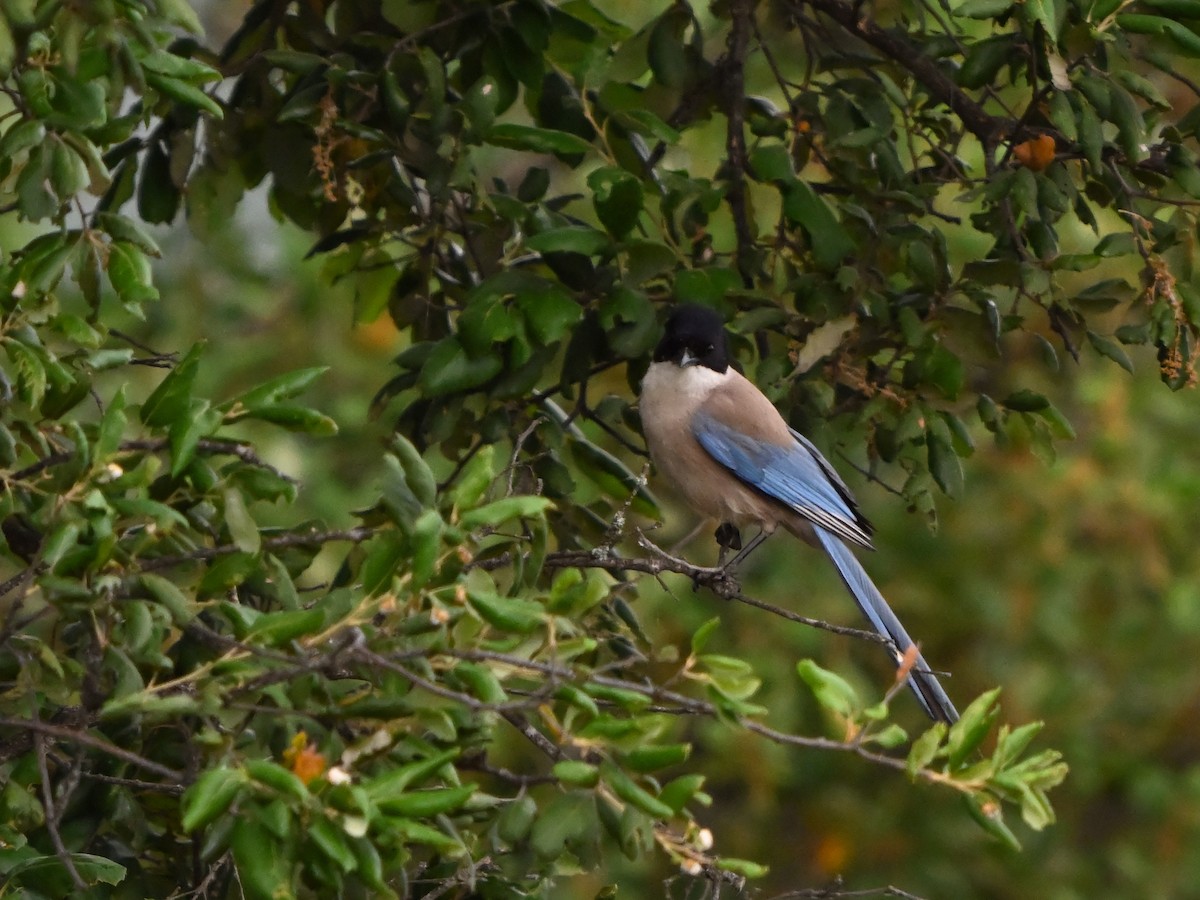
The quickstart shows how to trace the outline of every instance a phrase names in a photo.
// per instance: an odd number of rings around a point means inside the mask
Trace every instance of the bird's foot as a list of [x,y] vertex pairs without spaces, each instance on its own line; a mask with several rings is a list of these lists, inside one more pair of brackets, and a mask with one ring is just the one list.
[[739,529],[733,523],[725,522],[718,526],[714,535],[719,547],[717,563],[717,568],[724,568],[725,557],[730,550],[739,551],[743,548]]

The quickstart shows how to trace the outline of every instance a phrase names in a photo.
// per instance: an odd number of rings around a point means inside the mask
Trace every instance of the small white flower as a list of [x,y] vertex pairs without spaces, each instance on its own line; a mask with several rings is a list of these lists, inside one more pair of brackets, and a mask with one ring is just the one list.
[[702,873],[703,867],[697,860],[691,859],[687,859],[682,862],[680,867],[683,873],[692,876],[696,876]]
[[352,775],[342,767],[338,766],[334,766],[326,772],[326,778],[329,783],[333,785],[343,785],[352,782]]
[[712,848],[714,843],[714,839],[711,830],[707,828],[703,828],[697,833],[696,844],[699,849],[706,851]]
[[366,818],[361,816],[347,815],[343,817],[342,826],[347,835],[354,838],[362,837],[366,834],[368,827],[368,822]]

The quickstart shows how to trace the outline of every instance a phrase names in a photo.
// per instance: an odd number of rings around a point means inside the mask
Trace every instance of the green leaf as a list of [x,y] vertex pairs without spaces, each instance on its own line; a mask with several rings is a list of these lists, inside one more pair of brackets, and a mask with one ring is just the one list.
[[184,105],[197,108],[208,113],[218,120],[223,118],[223,108],[211,97],[199,88],[189,82],[146,69],[145,74],[147,84],[171,99]]
[[475,454],[465,466],[450,491],[451,501],[455,507],[470,507],[476,505],[482,498],[496,476],[495,467],[495,446],[489,443]]
[[233,489],[228,489],[223,492],[225,521],[235,545],[245,553],[256,553],[261,545],[261,537],[257,524],[248,512],[244,499],[240,491]]
[[552,860],[561,857],[565,847],[578,841],[596,821],[596,807],[592,792],[576,790],[561,794],[545,805],[533,826],[529,838],[531,850],[541,859]]
[[1013,59],[1013,41],[1008,35],[980,40],[969,48],[962,65],[957,74],[957,81],[960,86],[970,89],[977,89],[992,83],[1002,67]]
[[668,88],[682,88],[687,82],[689,67],[684,41],[684,33],[693,20],[693,14],[688,6],[675,4],[671,6],[664,12],[650,29],[647,50],[647,59],[656,81]]
[[101,708],[99,715],[102,720],[111,721],[126,718],[132,718],[169,721],[173,718],[197,714],[200,704],[198,698],[189,694],[181,693],[162,695],[149,690],[110,699]]
[[293,799],[306,803],[311,796],[307,787],[301,779],[292,771],[271,760],[261,759],[247,759],[244,765],[245,770],[250,779]]
[[329,366],[318,366],[288,372],[260,384],[222,405],[222,409],[228,409],[237,404],[247,407],[269,406],[294,397],[306,390],[315,380],[329,370]]
[[9,127],[0,138],[0,157],[11,159],[28,150],[41,145],[45,139],[46,132],[44,123],[36,119],[25,119]]
[[1164,12],[1174,17],[1185,18],[1200,18],[1200,0],[1141,0],[1142,5]]
[[[22,885],[37,889],[36,895],[32,892],[18,891],[17,895],[45,897],[49,896],[64,897],[77,895],[70,874],[56,855],[30,857],[17,863],[4,871],[6,885]],[[89,886],[101,883],[112,885],[121,884],[127,873],[127,869],[115,861],[92,854],[72,852],[69,856],[78,875]]]
[[755,673],[749,662],[739,658],[716,654],[706,654],[696,657],[698,668],[706,674],[714,688],[726,697],[739,701],[747,699],[755,693],[761,685],[761,681]]
[[580,322],[583,316],[583,308],[564,290],[554,287],[549,287],[544,290],[518,294],[516,304],[525,318],[527,330],[539,345],[551,344],[563,338]]
[[196,377],[200,356],[204,346],[202,341],[192,347],[182,360],[180,360],[147,399],[140,409],[140,418],[144,424],[154,427],[165,427],[170,425],[189,411],[192,387]]
[[[140,179],[138,184],[137,199],[138,213],[144,221],[155,224],[165,224],[173,222],[183,195],[172,177],[171,158],[162,141],[152,140],[145,154],[139,172]],[[133,170],[130,166],[129,170],[131,179]]]
[[903,727],[895,723],[891,723],[881,730],[870,735],[870,741],[883,747],[890,749],[903,745],[908,739],[908,735]]
[[147,70],[165,76],[192,81],[205,82],[218,81],[222,78],[220,72],[200,61],[155,48],[146,53],[139,55],[138,61]]
[[510,123],[502,123],[494,126],[487,135],[486,142],[494,145],[511,149],[568,156],[587,153],[591,148],[591,143],[573,134],[564,131]]
[[549,498],[534,496],[513,496],[494,501],[484,506],[469,510],[461,515],[459,523],[463,528],[470,530],[484,526],[495,526],[515,518],[532,518],[542,516],[554,504]]
[[691,651],[692,655],[698,654],[708,642],[722,622],[720,616],[714,616],[697,629],[691,639]]
[[529,237],[525,242],[530,249],[540,253],[571,252],[590,256],[600,254],[611,247],[611,240],[609,236],[595,229],[585,226],[565,226],[538,233]]
[[188,597],[178,586],[164,577],[151,573],[143,573],[139,579],[143,588],[151,597],[168,611],[175,625],[183,627],[191,623],[199,609],[193,598]]
[[675,744],[655,744],[636,747],[621,755],[621,763],[633,771],[646,773],[681,764],[687,760],[691,751],[691,744],[685,743]]
[[436,503],[437,483],[432,471],[412,442],[398,432],[389,437],[388,446],[393,455],[392,457],[401,469],[405,483],[418,503],[424,507],[431,507]]
[[136,306],[145,302],[158,299],[158,290],[153,286],[150,265],[142,250],[134,245],[119,241],[110,245],[107,268],[109,280],[122,302],[130,306]]
[[338,433],[337,423],[331,418],[313,409],[292,404],[276,404],[248,408],[234,420],[246,418],[268,422],[294,432],[304,433],[319,437],[331,437]]
[[855,244],[824,200],[803,180],[796,180],[788,185],[784,193],[783,211],[788,220],[803,228],[808,237],[810,250],[817,265],[823,270],[831,271],[840,266],[844,259],[856,250]]
[[1200,58],[1200,38],[1192,30],[1182,23],[1168,19],[1164,31],[1172,40],[1178,49],[1191,58]]
[[260,565],[258,555],[238,552],[222,557],[212,564],[203,576],[196,590],[198,597],[208,597],[223,594],[231,588],[242,583],[258,571]]
[[538,808],[532,797],[527,794],[522,794],[510,802],[497,819],[497,833],[501,839],[513,846],[524,840],[529,833],[537,814]]
[[861,708],[861,702],[852,686],[844,679],[832,672],[823,669],[810,659],[804,659],[797,664],[797,671],[801,678],[813,692],[820,706],[844,717],[850,717]]
[[522,634],[532,633],[543,625],[546,617],[544,606],[534,601],[517,598],[510,598],[479,591],[468,591],[468,597],[470,604],[484,621],[499,630]]
[[489,666],[461,660],[455,667],[453,671],[454,676],[465,683],[472,695],[485,703],[496,705],[506,703],[509,699],[499,679]]
[[705,797],[700,792],[705,780],[705,775],[694,773],[678,777],[663,787],[659,794],[659,799],[677,813],[681,812],[689,801],[698,796],[701,798]]
[[234,823],[230,836],[230,844],[237,869],[239,889],[248,900],[274,900],[279,897],[292,895],[292,858],[280,844],[279,837],[264,825],[262,809],[255,808],[244,812]]
[[52,569],[65,556],[67,552],[76,546],[81,530],[81,526],[79,522],[69,520],[60,524],[50,531],[41,548],[41,563]]
[[358,868],[358,860],[348,844],[346,833],[327,818],[317,818],[309,827],[307,834],[314,844],[346,874]]
[[763,878],[769,873],[769,867],[765,865],[749,860],[727,857],[721,857],[716,860],[717,867],[724,871],[728,871],[746,878]]
[[1119,343],[1107,337],[1100,335],[1093,331],[1087,330],[1087,338],[1092,347],[1102,356],[1111,360],[1131,374],[1134,373],[1133,362]]
[[405,764],[365,782],[363,788],[370,799],[376,802],[394,799],[406,793],[408,787],[422,782],[432,777],[462,754],[461,748],[453,747]]
[[554,692],[554,698],[567,703],[583,711],[593,717],[598,716],[600,712],[597,704],[588,694],[578,687],[572,684],[563,684]]
[[942,742],[947,733],[948,727],[944,722],[938,722],[924,732],[913,744],[906,759],[906,770],[910,779],[915,781],[920,771],[927,768],[939,754]]
[[1013,0],[967,0],[953,11],[956,15],[974,19],[986,19],[999,18],[1010,10],[1013,5]]
[[1041,25],[1045,31],[1048,41],[1052,44],[1057,44],[1059,36],[1054,0],[1026,0],[1022,5],[1024,14],[1028,21]]
[[780,144],[765,144],[757,148],[750,154],[749,163],[751,171],[758,180],[767,182],[772,181],[790,185],[796,178],[792,157],[787,148]]
[[588,175],[587,183],[593,194],[592,201],[598,217],[611,234],[618,238],[623,237],[637,225],[642,208],[643,200],[641,184],[633,175],[618,167],[607,166],[596,169]]
[[428,818],[455,811],[461,808],[478,788],[474,783],[461,786],[420,790],[375,799],[380,810],[389,815],[417,818]]
[[1001,726],[997,740],[996,750],[993,755],[993,760],[997,770],[1003,771],[1022,754],[1037,734],[1042,730],[1044,723],[1040,722],[1031,722],[1010,731],[1008,724]]
[[947,739],[948,763],[952,771],[962,767],[968,757],[980,746],[998,715],[1000,710],[994,705],[1000,693],[1000,688],[996,688],[977,697],[964,711],[959,721],[951,727]]
[[1076,438],[1076,432],[1068,419],[1055,407],[1051,404],[1035,413],[1045,421],[1054,437],[1063,440],[1072,440]]
[[455,337],[448,337],[436,344],[421,368],[418,382],[427,397],[436,397],[469,390],[478,387],[494,378],[504,366],[499,356],[491,353],[470,356]]
[[960,357],[940,344],[935,344],[924,358],[922,370],[924,380],[935,386],[950,400],[957,399],[965,383],[965,367]]
[[618,766],[610,761],[606,760],[601,764],[600,773],[602,778],[618,797],[655,819],[670,819],[674,814],[673,808],[640,786]]
[[622,110],[614,114],[614,119],[630,130],[638,134],[653,138],[668,145],[675,145],[681,138],[680,132],[673,128],[655,114],[647,109],[635,109]]
[[193,401],[189,402],[187,414],[172,421],[170,427],[171,469],[172,477],[177,477],[190,465],[200,440],[213,434],[221,424],[223,418],[220,411],[210,408],[208,401]]
[[435,509],[425,509],[412,525],[409,534],[412,551],[411,582],[413,590],[421,590],[433,575],[441,547],[444,523],[440,513]]
[[460,842],[437,829],[416,821],[393,819],[389,824],[394,828],[403,842],[411,844],[423,844],[429,846],[442,853],[463,853]]
[[1049,400],[1042,395],[1028,389],[1020,389],[1007,396],[1002,402],[1003,407],[1011,410],[1021,412],[1038,412],[1050,406]]
[[984,829],[990,835],[998,840],[1011,850],[1018,853],[1021,849],[1020,843],[1004,821],[1000,803],[993,797],[986,793],[966,795],[965,801],[972,816]]
[[588,788],[593,787],[598,783],[600,775],[599,769],[595,766],[579,760],[563,760],[556,763],[552,768],[552,775],[564,783],[572,786]]
[[963,473],[961,463],[951,444],[938,433],[933,430],[927,430],[926,437],[929,469],[940,489],[948,496],[953,498],[961,495],[963,488]]
[[308,610],[282,610],[261,615],[246,632],[243,639],[247,642],[261,643],[270,646],[283,646],[300,636],[316,634],[323,626],[325,621],[325,613],[320,609]]

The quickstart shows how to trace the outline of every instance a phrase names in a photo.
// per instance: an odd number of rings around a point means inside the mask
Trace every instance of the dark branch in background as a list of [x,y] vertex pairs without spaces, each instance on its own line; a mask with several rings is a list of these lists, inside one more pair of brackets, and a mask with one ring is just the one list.
[[[377,529],[369,527],[360,527],[326,532],[316,531],[290,534],[264,538],[261,543],[261,549],[274,549],[303,546],[316,546],[331,542],[344,541],[359,543],[368,539],[377,533]],[[139,572],[154,571],[203,560],[209,560],[243,551],[237,545],[227,544],[213,547],[201,548],[189,553],[146,560],[137,568]]]
[[833,882],[825,887],[791,891],[771,897],[769,900],[842,900],[846,898],[897,897],[903,900],[924,900],[921,897],[891,885],[885,887],[844,891],[842,878],[838,875]]
[[754,14],[751,0],[732,0],[732,26],[728,40],[726,64],[717,67],[725,72],[725,80],[722,86],[727,125],[728,200],[733,218],[736,240],[736,266],[746,288],[753,287],[753,250],[754,242],[747,205],[745,180],[747,164],[747,155],[744,130],[745,96],[744,70],[751,30],[751,19]]
[[[292,484],[299,483],[295,479],[259,458],[251,446],[234,441],[214,439],[202,439],[195,445],[198,452],[215,455],[230,455],[236,457],[246,464],[261,468]],[[10,481],[21,481],[29,479],[45,470],[71,461],[77,454],[73,451],[62,451],[47,456],[9,476]],[[158,439],[137,439],[122,441],[118,448],[120,452],[161,452],[169,449],[170,445],[168,438]]]
[[132,346],[149,354],[147,358],[136,358],[129,361],[131,365],[140,365],[159,368],[171,368],[178,362],[178,354],[174,352],[164,353],[157,351],[127,334],[116,329],[109,329],[110,335],[124,341]]
[[[806,7],[821,13],[912,74],[933,99],[946,105],[981,143],[985,151],[985,161],[991,166],[991,152],[1004,138],[1014,142],[1046,133],[1055,139],[1059,158],[1082,159],[1084,155],[1077,143],[1055,128],[1041,125],[1034,129],[1025,124],[1025,116],[1018,120],[1009,115],[991,115],[900,30],[882,28],[862,11],[862,4],[833,0],[789,0],[788,8],[798,22],[812,22],[802,11]],[[1116,148],[1106,147],[1104,153],[1106,160],[1116,159],[1132,169],[1162,174],[1167,171],[1165,160],[1166,144],[1151,146],[1144,159],[1128,159]],[[1031,102],[1026,115],[1035,107]],[[1153,197],[1156,202],[1165,202],[1159,197]]]
[[[896,32],[885,30],[869,18],[860,5],[834,0],[802,0],[802,4],[826,15],[845,29],[908,70],[933,98],[947,105],[960,119],[968,130],[979,139],[986,149],[994,147],[1010,123],[987,112],[948,76],[913,43]],[[802,5],[794,2],[793,7]]]
[[887,640],[872,632],[834,624],[801,615],[772,604],[745,595],[727,570],[722,568],[697,566],[666,553],[639,533],[638,540],[640,545],[654,554],[654,558],[628,557],[612,553],[604,554],[591,551],[565,551],[547,554],[544,564],[547,569],[568,568],[595,568],[615,573],[636,572],[657,576],[667,572],[690,577],[695,585],[706,587],[722,599],[740,602],[766,611],[792,622],[871,642],[889,644]]
[[[906,769],[906,760],[868,749],[860,739],[842,741],[829,738],[801,735],[780,731],[757,721],[739,716],[737,720],[740,726],[775,743],[814,749],[850,752],[866,760],[897,770]],[[593,673],[589,679],[596,685],[634,692],[670,706],[675,714],[692,715],[715,719],[728,718],[728,714],[709,701],[687,696],[657,684]],[[537,661],[495,651],[444,649],[429,649],[428,654],[475,661],[487,660],[538,673],[546,677],[555,677],[565,684],[578,681],[575,673],[567,665]],[[505,718],[548,756],[556,761],[565,755],[561,748],[517,713],[505,713]],[[921,776],[930,781],[942,781],[935,772],[923,772]]]
[[[125,762],[158,775],[175,784],[184,783],[184,774],[122,748],[83,729],[87,726],[75,727],[50,723],[37,720],[0,717],[0,727],[15,730],[18,734],[0,746],[0,763],[18,757],[32,749],[34,744],[34,734],[70,743],[83,745],[115,757]],[[82,711],[78,707],[60,711],[59,715],[78,716]]]
[[33,741],[38,763],[45,823],[58,859],[68,873],[76,890],[86,891],[87,887],[62,839],[58,826],[60,816],[55,804],[53,794],[53,786],[50,776],[45,744],[42,734],[35,731],[33,735]]

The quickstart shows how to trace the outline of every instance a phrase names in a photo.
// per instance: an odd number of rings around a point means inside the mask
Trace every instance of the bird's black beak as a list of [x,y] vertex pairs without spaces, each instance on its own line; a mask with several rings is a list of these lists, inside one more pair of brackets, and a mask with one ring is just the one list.
[[686,349],[684,349],[679,359],[678,365],[682,368],[686,368],[697,365],[700,361],[699,358],[693,355]]

